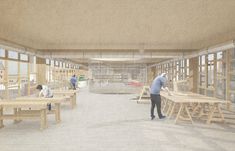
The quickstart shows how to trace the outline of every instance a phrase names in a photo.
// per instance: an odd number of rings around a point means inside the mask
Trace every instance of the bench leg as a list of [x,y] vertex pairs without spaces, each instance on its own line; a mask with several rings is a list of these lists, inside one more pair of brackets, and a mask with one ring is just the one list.
[[40,130],[42,130],[48,127],[47,122],[47,109],[41,109],[40,112]]
[[193,121],[191,116],[187,105],[185,103],[184,107],[185,105],[185,109],[190,121],[191,121],[192,125],[193,123]]
[[76,96],[77,94],[75,92],[74,97],[74,106],[76,106],[76,103],[77,99],[76,101],[77,97]]
[[169,102],[169,106],[167,111],[166,114],[168,116],[169,116],[174,105],[174,102]]
[[4,108],[0,107],[0,128],[3,128],[4,127],[3,120],[3,109]]
[[47,109],[45,109],[43,110],[44,120],[44,127],[47,128],[48,128],[47,117]]
[[169,115],[169,117],[170,119],[174,111],[176,103],[173,102],[173,105]]
[[74,107],[74,99],[73,95],[70,99],[71,108],[73,109]]
[[16,124],[22,121],[19,117],[20,115],[21,108],[14,108],[14,115],[16,118],[14,121],[15,125]]
[[[218,103],[214,103],[216,104],[213,104],[212,109],[210,109],[210,112],[208,117],[207,124],[209,124],[213,121],[219,121],[224,123],[225,121],[223,113],[221,110],[221,109]],[[216,112],[217,111],[219,115],[219,117],[214,118],[214,115]]]
[[55,103],[55,118],[57,123],[59,123],[61,121],[60,114],[60,103]]
[[176,124],[180,116],[182,108],[183,108],[183,104],[181,103],[180,102],[180,107],[175,120],[175,124]]
[[45,117],[44,113],[44,109],[41,109],[40,112],[40,130],[43,130],[45,128],[44,125],[44,115]]
[[208,117],[207,124],[210,124],[212,120],[214,113],[216,109],[216,105],[214,104],[210,110],[209,116]]
[[217,106],[219,114],[220,114],[222,121],[223,122],[225,122],[224,115],[219,105],[219,103]]
[[165,98],[165,103],[162,110],[164,114],[165,112],[166,114],[166,109],[168,105],[169,101]]

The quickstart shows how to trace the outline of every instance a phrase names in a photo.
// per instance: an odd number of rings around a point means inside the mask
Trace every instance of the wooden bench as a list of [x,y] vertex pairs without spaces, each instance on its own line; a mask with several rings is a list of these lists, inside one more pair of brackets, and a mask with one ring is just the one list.
[[150,96],[150,87],[148,86],[143,86],[143,87],[139,96],[139,100],[138,98],[137,103],[143,102],[142,101],[144,98],[146,100],[147,99],[149,103],[151,99]]
[[[26,101],[22,102],[14,101],[10,101],[2,100],[4,101],[0,101],[0,128],[3,128],[4,126],[3,122],[7,119],[12,119],[16,121],[17,122],[22,120],[23,119],[29,119],[36,118],[40,118],[41,124],[40,129],[42,130],[46,128],[47,128],[47,116],[46,112],[47,108],[47,103],[45,102],[36,102]],[[17,111],[25,107],[28,108],[37,108],[37,110],[32,110],[34,111],[27,110],[32,113],[30,114],[26,114]],[[4,110],[7,108],[15,109],[13,114],[4,114]]]
[[74,108],[76,106],[76,102],[77,98],[76,95],[78,91],[79,90],[53,90],[53,95],[57,97],[61,97],[59,96],[65,97],[69,100],[72,108]]
[[50,98],[38,97],[34,97],[28,96],[30,97],[19,97],[14,100],[17,102],[43,102],[47,104],[50,104],[55,105],[55,108],[49,111],[47,109],[47,114],[55,114],[55,119],[58,124],[61,120],[60,114],[60,110],[61,102],[62,102],[67,98],[63,97],[56,97]]
[[[174,94],[173,96],[169,96],[166,92],[161,92],[161,96],[163,101],[163,110],[169,118],[171,118],[173,113],[176,112],[175,124],[176,123],[181,119],[182,120],[187,120],[193,123],[192,117],[192,115],[193,117],[198,109],[199,113],[198,117],[201,117],[202,115],[206,115],[207,124],[209,124],[213,121],[219,121],[224,122],[224,116],[221,110],[221,109],[220,105],[227,102],[227,101],[222,100],[215,98],[205,96],[197,94],[191,94],[193,93],[182,95]],[[218,116],[215,115],[216,112]],[[208,111],[207,112],[207,113],[204,112]]]

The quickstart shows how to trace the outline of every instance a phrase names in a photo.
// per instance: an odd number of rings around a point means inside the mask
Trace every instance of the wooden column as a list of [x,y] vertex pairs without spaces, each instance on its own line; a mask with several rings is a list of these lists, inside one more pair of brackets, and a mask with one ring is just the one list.
[[190,90],[192,92],[197,93],[198,79],[198,73],[199,75],[198,68],[198,57],[193,57],[195,58],[190,58],[189,61],[189,74]]
[[29,56],[29,61],[27,65],[28,71],[27,69],[28,72],[27,73],[28,79],[27,77],[28,81],[27,94],[30,95],[30,71],[31,73],[30,68],[31,64],[32,60],[31,62],[32,56]]
[[37,68],[37,80],[38,84],[46,84],[46,60],[44,58],[40,58],[38,56],[36,60]]
[[217,78],[218,80],[217,75],[217,53],[215,53],[214,56],[214,63],[213,61],[214,65],[214,70],[213,75],[214,73],[214,80],[213,78],[214,82],[213,80],[214,85],[213,83],[214,90],[213,95],[215,98],[217,96],[216,92],[217,94]]
[[[5,98],[8,99],[9,99],[9,91],[8,87],[9,85],[8,72],[8,61],[9,60],[5,59],[5,72],[4,79],[5,93]],[[8,55],[6,50],[6,57]]]
[[20,61],[17,62],[18,66],[18,75],[17,73],[18,77],[17,79],[18,81],[18,96],[21,96],[21,78],[20,69],[21,71],[20,66]]
[[[231,75],[231,50],[227,50],[226,53],[226,99],[227,101],[231,101],[230,87]],[[227,109],[230,110],[231,110],[231,104],[232,102],[228,103],[227,104]]]
[[204,92],[207,97],[208,92],[207,94],[208,90],[207,92],[208,88],[208,55],[209,54],[205,55],[205,78],[206,76],[205,81],[205,87]]

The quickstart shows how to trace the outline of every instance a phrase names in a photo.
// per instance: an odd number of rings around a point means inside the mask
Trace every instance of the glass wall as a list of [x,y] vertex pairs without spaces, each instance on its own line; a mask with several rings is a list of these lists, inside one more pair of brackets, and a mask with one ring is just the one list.
[[4,61],[5,55],[5,50],[1,49],[0,50],[0,99],[4,99],[6,95],[5,92],[6,80],[5,82],[6,78],[6,74],[5,59]]
[[224,50],[223,52],[221,51],[222,52],[217,52],[216,55],[216,72],[215,79],[216,77],[215,84],[216,92],[215,96],[218,98],[222,99],[226,99],[226,69],[227,71],[226,62],[226,53]]
[[230,76],[229,89],[229,96],[232,102],[235,103],[235,49],[234,49],[230,51],[230,56],[229,60],[230,64],[229,62],[230,68],[230,73],[229,71]]

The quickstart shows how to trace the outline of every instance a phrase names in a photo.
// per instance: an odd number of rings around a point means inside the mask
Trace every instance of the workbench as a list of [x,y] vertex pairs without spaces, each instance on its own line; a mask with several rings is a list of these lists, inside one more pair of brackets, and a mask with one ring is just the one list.
[[[47,102],[38,102],[26,101],[22,102],[5,100],[1,100],[0,103],[0,128],[3,128],[4,126],[3,122],[5,121],[3,120],[10,119],[15,120],[15,122],[18,122],[24,119],[40,118],[40,122],[41,124],[40,129],[42,130],[46,128],[47,128],[47,112],[46,114],[47,106]],[[13,114],[4,114],[4,110],[8,108],[13,109],[15,109],[14,110]],[[28,108],[28,110],[30,114],[25,114],[22,112],[20,112],[21,107],[22,108]],[[35,110],[29,110],[29,108],[38,108]]]
[[78,90],[54,90],[52,91],[54,96],[56,97],[60,97],[63,96],[61,97],[66,97],[67,99],[68,101],[69,99],[72,108],[74,108],[76,106],[76,102],[77,98],[76,96],[78,92]]
[[215,98],[205,96],[193,93],[184,93],[186,94],[173,93],[173,95],[168,95],[168,93],[162,92],[161,91],[162,103],[162,107],[163,105],[162,111],[170,118],[172,117],[174,113],[176,114],[175,123],[176,123],[180,120],[191,121],[189,122],[193,123],[193,117],[200,118],[203,116],[206,116],[206,123],[209,124],[213,121],[217,121],[224,122],[224,116],[221,110],[221,104],[227,103],[227,101]]
[[27,97],[21,97],[15,98],[15,100],[13,101],[20,102],[45,102],[46,104],[50,104],[55,105],[55,108],[49,111],[48,109],[47,112],[49,114],[53,113],[51,114],[55,114],[55,119],[58,124],[61,120],[60,114],[60,110],[61,102],[65,101],[66,98],[62,97],[45,98],[43,97],[33,97],[29,96]]

